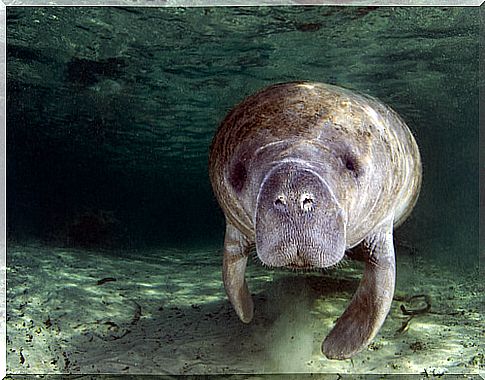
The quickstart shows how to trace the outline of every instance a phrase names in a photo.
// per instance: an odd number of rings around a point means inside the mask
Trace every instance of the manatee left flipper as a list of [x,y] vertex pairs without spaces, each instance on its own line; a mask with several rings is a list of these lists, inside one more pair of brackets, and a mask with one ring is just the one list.
[[392,235],[392,219],[388,219],[377,231],[364,240],[362,247],[365,261],[365,268],[363,276],[356,292],[347,308],[323,342],[322,351],[329,359],[345,359],[351,357],[366,347],[378,332],[390,309],[394,292],[395,280],[395,259]]
[[249,250],[249,243],[245,236],[234,226],[227,221],[224,245],[223,262],[223,281],[227,296],[241,321],[248,324],[253,318],[254,308],[253,302],[245,277],[245,273]]

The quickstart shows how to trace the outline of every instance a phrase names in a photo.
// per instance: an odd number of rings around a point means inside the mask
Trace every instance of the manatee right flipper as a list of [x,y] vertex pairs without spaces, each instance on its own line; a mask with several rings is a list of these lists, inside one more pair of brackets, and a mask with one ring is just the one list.
[[380,227],[377,232],[372,234],[364,240],[362,247],[363,258],[365,262],[365,268],[363,277],[356,292],[349,305],[332,330],[325,339],[322,345],[322,351],[329,359],[345,359],[351,357],[366,347],[374,337],[383,323],[390,309],[394,292],[395,278],[395,261],[392,234],[392,218]]
[[245,278],[245,271],[248,257],[249,245],[246,237],[236,228],[227,222],[224,244],[223,263],[223,281],[225,289],[229,299],[241,321],[248,324],[253,318],[254,308],[253,302]]

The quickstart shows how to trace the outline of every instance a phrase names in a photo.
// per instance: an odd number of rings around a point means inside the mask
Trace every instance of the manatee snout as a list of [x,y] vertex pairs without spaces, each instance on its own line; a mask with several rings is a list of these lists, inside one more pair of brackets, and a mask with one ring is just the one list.
[[260,191],[257,198],[255,219],[256,247],[258,256],[265,265],[277,267],[306,268],[322,268],[334,265],[343,258],[345,250],[345,222],[344,213],[334,196],[328,184],[323,178],[310,169],[290,162],[278,166],[270,171],[265,177],[260,187]]

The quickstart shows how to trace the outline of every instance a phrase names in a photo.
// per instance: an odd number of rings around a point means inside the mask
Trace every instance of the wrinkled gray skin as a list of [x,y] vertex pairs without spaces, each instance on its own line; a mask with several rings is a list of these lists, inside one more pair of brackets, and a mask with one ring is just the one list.
[[395,283],[395,265],[392,232],[410,213],[417,199],[421,182],[421,165],[419,151],[411,132],[396,113],[375,99],[334,86],[318,83],[296,82],[271,86],[246,99],[229,113],[216,133],[210,150],[209,169],[213,189],[226,218],[223,264],[223,280],[228,297],[240,319],[248,324],[253,317],[253,303],[244,276],[249,250],[255,244],[258,258],[267,266],[311,269],[332,267],[344,257],[345,251],[358,245],[357,256],[365,262],[364,275],[352,300],[322,344],[322,351],[328,358],[337,359],[349,358],[367,346],[378,331],[390,309]]

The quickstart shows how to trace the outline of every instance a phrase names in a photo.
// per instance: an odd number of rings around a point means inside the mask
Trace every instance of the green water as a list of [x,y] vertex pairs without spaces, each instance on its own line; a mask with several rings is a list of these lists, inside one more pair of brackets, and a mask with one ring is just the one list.
[[[458,340],[480,331],[477,321],[472,330],[456,331],[448,338],[437,318],[458,315],[454,325],[461,325],[460,310],[469,310],[469,320],[478,321],[478,270],[479,54],[480,13],[477,7],[275,7],[128,8],[11,7],[7,9],[7,219],[9,295],[9,368],[16,373],[71,370],[119,371],[124,367],[112,360],[105,368],[97,355],[92,359],[66,361],[61,353],[73,346],[89,358],[92,331],[102,334],[114,322],[131,330],[133,299],[143,307],[142,330],[156,329],[169,312],[159,309],[161,300],[184,309],[195,327],[199,322],[199,310],[191,305],[200,303],[203,311],[229,318],[229,332],[213,327],[216,332],[196,372],[278,372],[311,369],[318,372],[371,372],[375,369],[397,373],[422,371],[423,367],[416,342],[437,350],[440,363],[451,363],[463,373],[478,366],[475,346]],[[385,360],[369,352],[362,354],[372,358],[367,364],[331,368],[322,357],[306,368],[289,357],[274,359],[280,367],[252,367],[243,360],[225,367],[210,348],[233,334],[243,337],[245,333],[225,300],[220,279],[219,259],[225,223],[211,190],[207,172],[208,148],[217,127],[227,112],[245,97],[269,84],[294,80],[310,80],[336,84],[374,96],[396,109],[413,131],[421,152],[424,171],[422,192],[411,218],[395,233],[398,258],[398,289],[412,294],[429,291],[443,302],[435,307],[441,313],[409,333],[402,356],[392,344],[400,320],[391,320],[376,347],[401,360],[381,368]],[[352,294],[329,294],[333,301],[318,309],[327,326],[314,338],[308,326],[303,344],[315,339],[316,357],[320,340],[340,313],[328,305],[343,307]],[[254,263],[252,289],[265,292],[272,277]],[[260,330],[274,315],[270,305],[255,327],[247,327],[257,346],[260,342]],[[170,367],[173,373],[191,373],[182,353]],[[145,365],[146,372],[163,373],[163,358]],[[62,332],[44,329],[45,319],[62,321]],[[29,326],[31,319],[43,328],[42,344]],[[115,276],[119,281],[98,287],[97,279]],[[149,356],[153,346],[138,341],[139,349]],[[126,352],[123,340],[117,351],[107,344],[106,352]],[[282,344],[280,338],[271,337],[266,347]],[[48,350],[53,362],[43,363],[33,358],[44,358]],[[416,355],[416,362],[405,364],[406,354]],[[79,334],[71,345],[63,334]],[[429,330],[436,340],[429,344],[424,335]],[[291,284],[284,287],[273,294],[292,290]],[[18,364],[23,346],[26,362]],[[309,353],[294,352],[308,361]],[[172,358],[168,345],[162,353]],[[304,303],[297,293],[291,300]],[[320,302],[311,290],[311,302]],[[353,271],[348,284],[356,284]],[[394,317],[401,312],[395,304]]]
[[107,212],[114,221],[112,242],[133,246],[221,239],[224,224],[207,179],[207,153],[212,136],[224,115],[246,96],[271,83],[304,79],[333,83],[376,96],[397,110],[415,133],[424,161],[424,187],[411,224],[407,226],[412,239],[438,239],[445,245],[460,244],[461,255],[474,255],[477,249],[478,219],[478,116],[479,8],[319,7],[220,7],[214,8],[14,8],[7,9],[8,209],[9,236],[21,240],[31,238],[66,240],[60,231],[85,213]]

